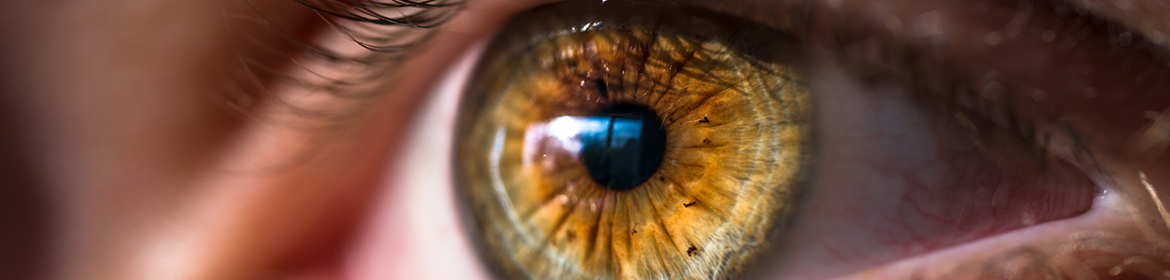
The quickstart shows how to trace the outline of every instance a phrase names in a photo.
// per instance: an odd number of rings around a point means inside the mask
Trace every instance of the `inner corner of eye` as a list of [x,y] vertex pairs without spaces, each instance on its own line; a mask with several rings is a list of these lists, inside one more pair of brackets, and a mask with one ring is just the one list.
[[684,7],[626,1],[577,1],[544,6],[515,17],[489,46],[465,91],[459,118],[455,169],[464,208],[483,257],[509,278],[661,278],[668,275],[686,278],[725,275],[751,264],[768,246],[774,228],[785,225],[808,164],[811,107],[806,89],[788,73],[796,70],[788,64],[751,51],[760,47],[727,35],[769,37],[768,31],[724,16]]

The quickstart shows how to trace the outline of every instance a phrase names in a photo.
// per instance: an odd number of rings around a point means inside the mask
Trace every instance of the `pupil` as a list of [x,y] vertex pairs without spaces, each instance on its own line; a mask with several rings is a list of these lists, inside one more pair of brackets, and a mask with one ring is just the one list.
[[579,155],[592,178],[601,185],[613,190],[626,190],[634,188],[646,181],[656,172],[663,158],[665,146],[665,133],[660,122],[652,111],[644,106],[629,104],[619,104],[604,109],[587,118],[601,125],[599,129],[581,137],[582,149]]

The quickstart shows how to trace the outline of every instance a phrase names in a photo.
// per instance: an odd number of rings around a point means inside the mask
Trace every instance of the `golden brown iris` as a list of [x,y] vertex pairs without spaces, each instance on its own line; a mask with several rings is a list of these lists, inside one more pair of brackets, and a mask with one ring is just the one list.
[[[791,211],[810,154],[811,99],[789,59],[792,48],[771,31],[732,18],[679,7],[612,1],[583,3],[573,2],[543,7],[516,17],[488,49],[465,95],[459,120],[455,171],[466,216],[483,258],[505,278],[566,279],[722,278],[735,276],[767,248]],[[581,160],[578,120],[617,105],[642,106],[655,114],[666,135],[661,163],[649,179],[630,189],[612,189],[597,183]]]

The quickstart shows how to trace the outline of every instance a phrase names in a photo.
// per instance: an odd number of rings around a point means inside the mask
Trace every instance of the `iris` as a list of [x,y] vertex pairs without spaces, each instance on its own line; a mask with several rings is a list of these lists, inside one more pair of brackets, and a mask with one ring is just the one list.
[[673,5],[620,1],[556,3],[516,16],[486,50],[464,94],[457,126],[455,173],[461,204],[480,253],[503,278],[564,279],[726,278],[736,276],[767,250],[794,209],[794,201],[807,176],[810,155],[812,102],[794,62],[794,48],[778,33],[739,19]]

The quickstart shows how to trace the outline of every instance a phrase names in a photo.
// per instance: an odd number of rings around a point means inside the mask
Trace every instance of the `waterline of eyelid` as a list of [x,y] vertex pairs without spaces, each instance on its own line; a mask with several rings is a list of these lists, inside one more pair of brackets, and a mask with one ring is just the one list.
[[[1140,175],[1142,172],[1132,168],[1120,167],[1114,167],[1114,170],[1102,171],[1110,184],[1102,184],[1108,189],[1114,190],[1115,195],[1120,202],[1116,203],[1128,214],[1124,217],[1132,222],[1133,226],[1144,240],[1153,244],[1170,245],[1170,241],[1164,238],[1158,233],[1159,229],[1157,227],[1145,222],[1152,211],[1156,212],[1157,208],[1151,209],[1147,207],[1142,207],[1139,201],[1144,199],[1146,191],[1141,181]],[[1131,174],[1140,176],[1132,176],[1110,175],[1108,174]],[[1101,207],[1103,203],[1095,203],[1097,207]]]
[[[1057,268],[1061,265],[1080,265],[1085,268],[1081,274],[1074,274],[1064,278],[1084,279],[1090,275],[1098,277],[1114,277],[1126,272],[1139,274],[1149,278],[1170,277],[1170,270],[1165,265],[1166,252],[1170,251],[1170,239],[1166,238],[1164,233],[1158,233],[1158,228],[1146,222],[1151,211],[1159,211],[1163,224],[1167,221],[1165,209],[1144,172],[1133,166],[1120,164],[1109,166],[1111,172],[1100,172],[1107,182],[1101,184],[1107,189],[1115,191],[1101,195],[1096,205],[1098,212],[1112,212],[1117,219],[1112,219],[1113,225],[1125,225],[1137,229],[1141,234],[1133,235],[1117,229],[1110,230],[1078,232],[1070,235],[1066,244],[1051,257],[1065,256],[1075,263],[1049,263]],[[1151,197],[1156,207],[1140,206],[1139,200],[1144,199],[1143,188]],[[1093,267],[1107,267],[1105,274],[1097,274]],[[1113,257],[1111,262],[1101,262],[1103,256]],[[1122,176],[1118,174],[1134,174],[1138,176]],[[1158,221],[1156,216],[1154,222]]]
[[[1128,234],[1115,230],[1098,230],[1104,228],[1128,227],[1141,220],[1130,201],[1123,193],[1110,192],[1099,197],[1092,210],[1084,216],[1053,222],[1058,227],[1075,230],[1066,235],[1040,228],[1032,228],[1005,234],[1002,238],[988,239],[931,254],[895,265],[892,270],[875,270],[855,274],[845,279],[874,279],[874,273],[887,273],[883,279],[902,279],[897,276],[900,271],[913,275],[915,279],[1003,279],[1004,275],[1015,275],[1020,276],[1042,271],[1048,277],[1038,279],[1097,279],[1108,278],[1108,274],[1098,274],[1093,268],[1112,268],[1116,273],[1125,271],[1147,273],[1153,269],[1160,275],[1166,271],[1163,264],[1157,263],[1170,248],[1166,242]],[[956,258],[969,260],[955,265],[921,269],[912,272],[915,263],[940,264]],[[1120,187],[1125,183],[1114,182],[1105,186],[1111,189]],[[1097,178],[1108,181],[1113,178]],[[1096,258],[1104,255],[1107,259]]]
[[[1126,218],[1131,222],[1142,238],[1153,246],[1170,248],[1170,241],[1165,234],[1170,233],[1170,215],[1149,179],[1141,166],[1135,166],[1117,158],[1115,154],[1104,153],[1084,143],[1084,136],[1079,136],[1066,124],[1054,126],[1066,128],[1051,131],[1049,135],[1049,152],[1072,163],[1094,178],[1094,181],[1102,190],[1094,204],[1094,208],[1115,206],[1123,210],[1127,214]],[[1117,199],[1115,203],[1106,202],[1106,198]],[[1161,227],[1157,226],[1158,221],[1162,223]]]
[[[1119,212],[1120,222],[1129,224],[1131,230],[1138,232],[1136,236],[1117,231],[1107,231],[1118,236],[1112,239],[1123,240],[1129,240],[1133,242],[1145,242],[1151,250],[1170,250],[1170,238],[1166,238],[1170,230],[1170,218],[1156,190],[1140,167],[1124,163],[1103,155],[1098,155],[1101,169],[1094,173],[1098,176],[1101,186],[1108,192],[1100,198],[1111,198],[1116,202],[1110,203],[1100,200],[1096,203],[1094,207],[1108,207],[1112,204]],[[1143,254],[1141,249],[1116,253],[1137,256]],[[1162,227],[1157,226],[1158,222],[1162,222]],[[1147,202],[1147,197],[1152,200]]]

